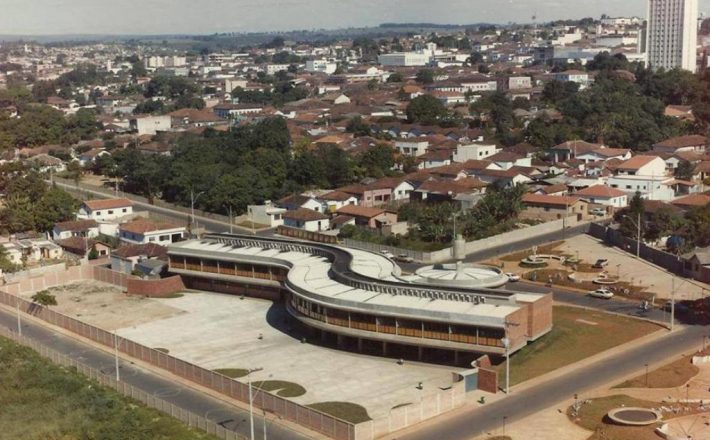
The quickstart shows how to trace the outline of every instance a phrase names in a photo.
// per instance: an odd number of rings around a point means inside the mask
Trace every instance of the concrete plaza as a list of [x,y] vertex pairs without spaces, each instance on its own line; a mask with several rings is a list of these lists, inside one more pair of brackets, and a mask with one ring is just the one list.
[[[118,334],[148,346],[167,349],[171,355],[211,369],[234,368],[247,369],[264,368],[252,374],[252,380],[283,380],[299,384],[306,389],[306,394],[292,399],[297,402],[307,404],[328,401],[340,401],[356,403],[365,407],[372,418],[386,416],[394,406],[417,402],[423,397],[451,384],[453,368],[408,362],[400,366],[395,360],[352,353],[304,343],[282,330],[285,326],[286,311],[282,305],[263,300],[213,293],[190,292],[179,298],[150,300],[181,310],[179,314],[133,325],[118,329]],[[416,386],[422,381],[422,390]]]

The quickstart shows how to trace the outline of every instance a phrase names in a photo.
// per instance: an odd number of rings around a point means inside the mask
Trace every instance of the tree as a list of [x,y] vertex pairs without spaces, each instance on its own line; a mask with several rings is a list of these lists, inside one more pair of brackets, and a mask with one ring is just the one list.
[[91,249],[88,254],[87,258],[89,259],[87,260],[94,260],[98,259],[99,255],[95,245],[92,245]]
[[55,296],[51,294],[48,290],[43,290],[34,294],[31,298],[33,302],[42,306],[55,306],[58,304]]
[[351,118],[346,127],[346,132],[353,133],[356,137],[363,136],[371,136],[371,130],[369,126],[363,122],[361,116],[356,116]]
[[400,83],[404,81],[404,78],[402,74],[398,72],[394,72],[387,78],[387,82],[390,83]]
[[694,166],[691,162],[684,160],[680,160],[674,172],[674,176],[678,179],[687,180],[692,180],[694,172]]
[[415,79],[418,83],[425,84],[430,84],[434,82],[434,74],[433,70],[429,69],[422,69],[417,72]]
[[631,199],[627,208],[618,211],[615,217],[620,224],[620,228],[623,234],[636,240],[640,228],[642,238],[645,234],[645,213],[644,200],[638,190]]
[[409,122],[417,122],[427,124],[435,124],[447,116],[449,112],[441,101],[432,95],[422,95],[411,100],[406,110],[407,117]]
[[393,168],[395,163],[394,156],[394,150],[390,147],[384,144],[379,144],[370,148],[358,157],[358,165],[364,172],[364,176],[377,177],[381,177],[387,174]]
[[543,89],[542,95],[542,99],[554,105],[556,105],[565,100],[570,98],[579,91],[579,84],[571,81],[564,82],[556,80],[553,80],[546,83]]

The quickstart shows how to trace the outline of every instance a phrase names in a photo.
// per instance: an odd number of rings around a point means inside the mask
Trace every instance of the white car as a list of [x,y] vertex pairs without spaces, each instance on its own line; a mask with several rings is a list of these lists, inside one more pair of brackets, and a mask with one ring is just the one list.
[[613,292],[612,292],[605,288],[599,288],[595,290],[590,292],[589,295],[598,298],[606,299],[610,299],[614,296]]
[[390,259],[394,259],[394,254],[387,250],[382,250],[381,253],[381,255],[385,257]]
[[505,274],[510,282],[516,282],[520,280],[520,276],[514,273],[508,272],[510,273],[505,273]]

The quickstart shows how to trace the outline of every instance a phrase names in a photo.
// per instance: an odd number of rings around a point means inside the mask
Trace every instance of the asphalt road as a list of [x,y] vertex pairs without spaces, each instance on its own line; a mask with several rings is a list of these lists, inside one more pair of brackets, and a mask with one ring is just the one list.
[[[189,219],[189,215],[183,212],[153,205],[143,202],[133,200],[134,205],[140,210],[149,212],[170,220],[181,225],[186,223]],[[196,215],[195,220],[199,227],[214,232],[226,233],[230,232],[230,227],[228,223],[213,219]],[[100,198],[106,198],[109,196],[104,192],[81,185],[77,188],[76,186],[57,181],[53,182],[59,187],[71,192],[80,192],[92,194]],[[233,224],[233,231],[236,233],[251,233],[251,230]],[[269,235],[273,234],[273,229],[257,232],[256,235]]]
[[[127,361],[120,361],[120,376],[121,380],[145,392],[153,395],[200,416],[204,417],[228,429],[236,432],[245,438],[249,438],[250,433],[249,412],[233,406],[180,383],[166,379],[148,370],[138,367]],[[31,338],[75,360],[108,374],[115,375],[115,361],[113,356],[99,349],[35,323],[24,320],[22,324],[23,335]],[[281,425],[274,423],[267,418],[267,435],[268,439],[303,440],[310,438],[287,429]],[[0,325],[14,331],[18,330],[16,316],[0,308]],[[263,439],[263,418],[255,410],[254,421],[256,439]]]
[[646,311],[640,310],[640,302],[636,302],[620,299],[603,299],[592,297],[583,293],[569,290],[557,287],[548,287],[522,281],[506,284],[503,289],[517,290],[521,291],[543,293],[552,292],[554,300],[559,302],[566,303],[577,306],[585,307],[647,319],[663,323],[669,323],[670,314],[659,308],[650,308]]
[[423,426],[415,432],[400,436],[398,440],[461,440],[494,431],[499,434],[505,418],[508,423],[521,419],[545,408],[551,407],[573,397],[576,392],[583,399],[584,393],[644,369],[644,365],[665,361],[702,345],[702,337],[710,332],[702,326],[694,326],[679,330],[662,337],[584,367],[579,368],[570,373],[520,391],[512,389],[510,396],[492,403],[471,407],[441,422]]

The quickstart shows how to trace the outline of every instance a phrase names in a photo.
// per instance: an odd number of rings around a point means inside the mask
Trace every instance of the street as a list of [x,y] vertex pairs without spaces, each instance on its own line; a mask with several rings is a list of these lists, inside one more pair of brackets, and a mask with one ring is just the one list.
[[[234,431],[245,438],[249,438],[250,431],[249,412],[228,404],[183,384],[164,378],[157,374],[137,366],[131,362],[122,360],[120,364],[120,377],[122,381],[184,409],[213,421],[226,429]],[[90,345],[56,332],[44,326],[23,319],[22,326],[22,333],[62,354],[110,375],[115,374],[114,358],[111,354]],[[300,440],[309,438],[273,422],[267,416],[267,437],[271,439]],[[14,314],[0,308],[0,325],[17,332],[17,320]],[[263,420],[260,411],[254,410],[255,439],[263,439]]]
[[504,416],[508,423],[518,420],[571,398],[578,393],[583,400],[584,393],[634,373],[643,369],[644,365],[671,359],[696,347],[701,348],[703,336],[708,330],[701,326],[694,326],[681,329],[663,337],[575,370],[562,376],[518,392],[513,388],[510,396],[490,404],[470,406],[444,421],[423,426],[414,432],[397,437],[401,440],[461,440],[484,434],[502,426]]

